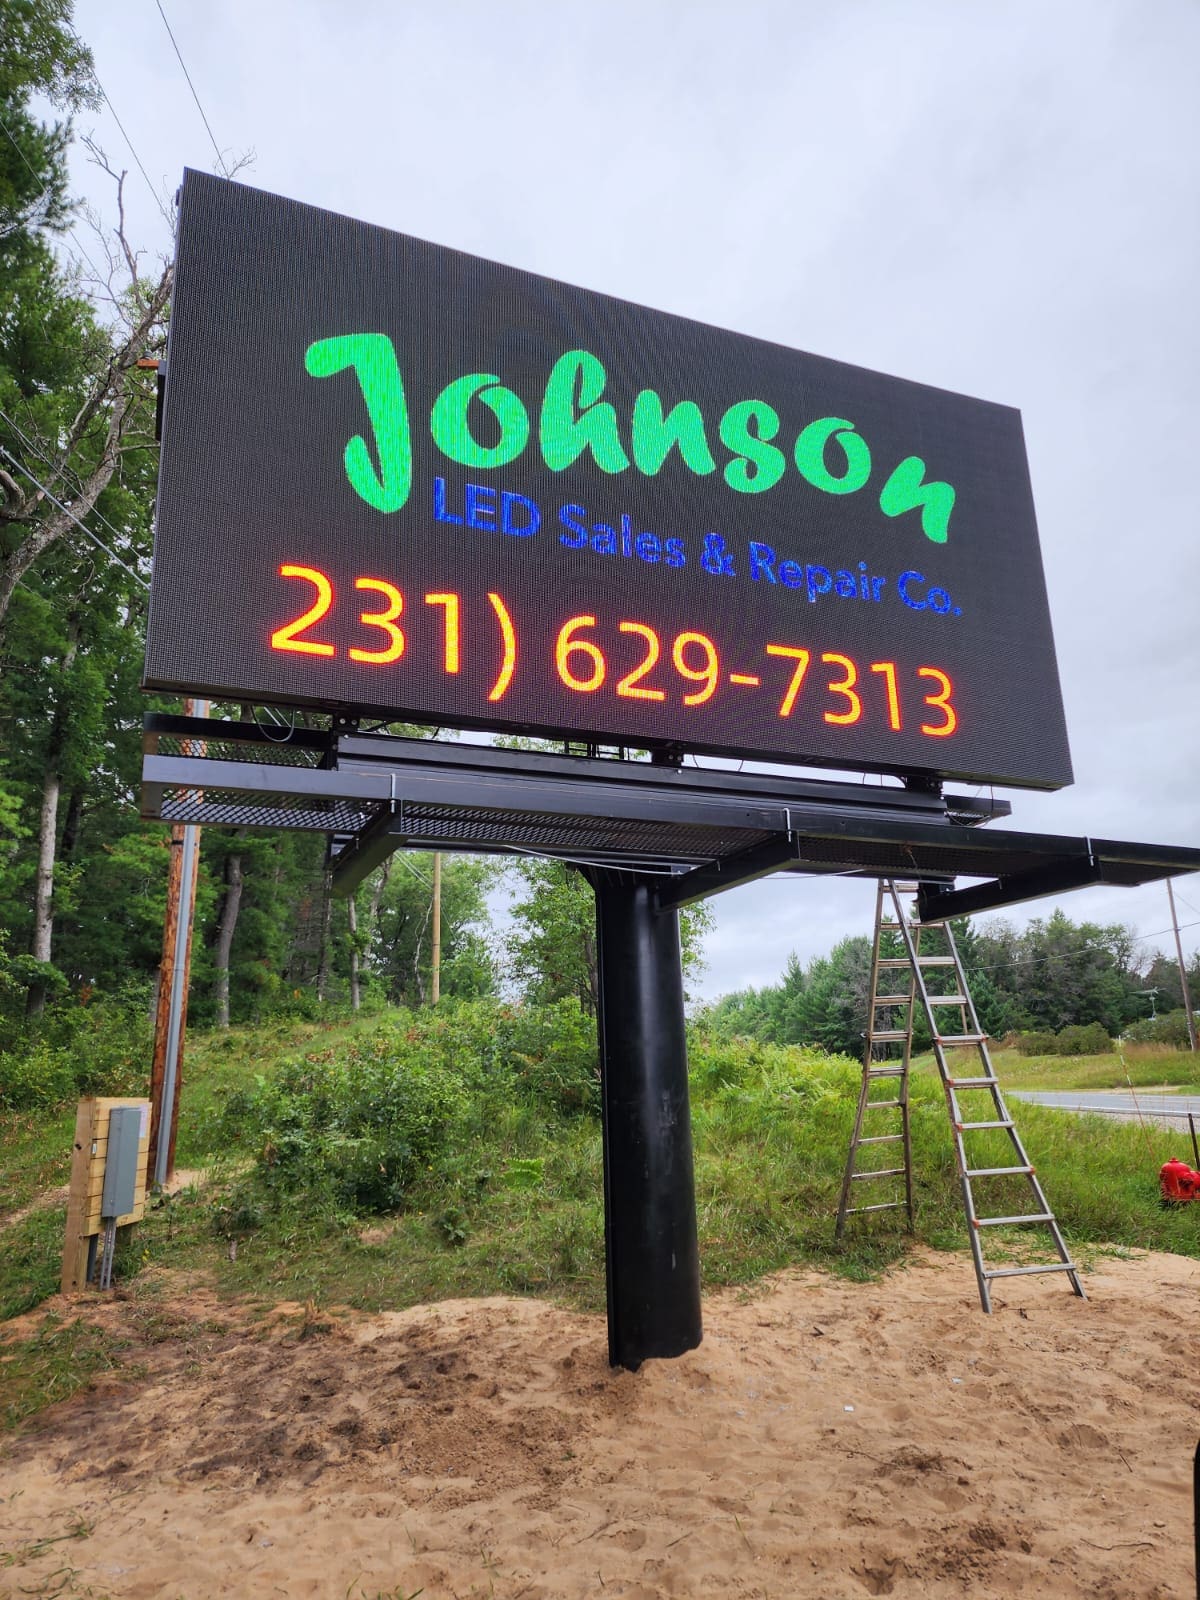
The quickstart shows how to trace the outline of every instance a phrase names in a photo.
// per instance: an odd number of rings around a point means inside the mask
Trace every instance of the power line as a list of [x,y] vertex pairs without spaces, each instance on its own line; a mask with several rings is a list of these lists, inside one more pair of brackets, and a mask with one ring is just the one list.
[[[150,179],[146,169],[96,71],[93,63],[92,75],[97,88],[109,110],[164,220],[173,234],[174,228],[174,221]],[[86,49],[76,32],[74,36],[81,49]]]
[[[0,419],[7,423],[26,448],[47,466],[65,476],[73,485],[75,492],[82,492],[82,481],[79,475],[65,464],[57,465],[45,451],[0,406]],[[98,507],[93,507],[89,514],[97,519],[122,543],[137,557],[138,553],[129,536],[117,529]]]
[[42,183],[41,190],[35,203],[40,203],[50,191],[50,184],[42,182],[41,176],[31,164],[18,142],[1,117],[0,126],[27,169],[37,182]]
[[[1116,958],[1110,948],[1104,945],[1091,945],[1068,951],[1039,956],[1015,956],[1007,961],[977,966],[967,962],[970,972],[986,972],[1002,970],[1013,967],[1076,959],[1097,954],[1108,954],[1116,964]],[[1132,935],[1130,943],[1139,943],[1163,936],[1173,931],[1168,928],[1153,933]],[[1180,925],[1182,930],[1200,925],[1200,921]]]
[[145,589],[149,590],[149,582],[139,573],[130,567],[95,535],[71,509],[60,501],[14,456],[0,443],[0,455],[5,456],[16,469],[24,474],[47,499],[73,522],[97,547]]
[[[42,179],[30,162],[6,123],[0,118],[0,127],[36,182]],[[67,229],[74,237],[76,246],[99,281],[101,274],[82,242],[73,223]],[[41,198],[47,193],[49,186],[44,184]],[[49,331],[47,326],[47,337],[49,337]]]
[[403,851],[394,852],[401,863],[417,880],[425,888],[432,891],[432,885],[411,863]]
[[155,0],[158,11],[165,27],[186,80],[215,152],[222,174],[228,179],[229,172],[191,77],[160,0]]

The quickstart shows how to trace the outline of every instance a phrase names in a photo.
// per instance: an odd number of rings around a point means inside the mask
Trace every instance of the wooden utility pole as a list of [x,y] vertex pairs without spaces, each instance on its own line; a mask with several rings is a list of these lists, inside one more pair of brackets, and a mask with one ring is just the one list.
[[[149,1182],[163,1185],[173,1173],[179,1109],[183,1041],[185,1034],[192,937],[199,862],[199,826],[175,824],[171,830],[171,851],[150,1084],[151,1116],[149,1155]],[[209,702],[189,699],[184,702],[185,716],[207,715]],[[204,754],[203,741],[183,741],[183,754]]]
[[1187,1024],[1190,1048],[1194,1053],[1197,1049],[1197,1037],[1195,1020],[1189,992],[1171,878],[1166,879],[1184,1007]]
[[432,917],[432,983],[431,988],[432,1004],[437,1005],[440,996],[441,934],[442,852],[435,852],[433,860]]

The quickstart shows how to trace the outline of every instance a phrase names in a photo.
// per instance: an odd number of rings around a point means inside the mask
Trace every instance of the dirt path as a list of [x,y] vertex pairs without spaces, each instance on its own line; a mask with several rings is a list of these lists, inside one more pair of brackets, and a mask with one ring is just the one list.
[[921,1254],[881,1285],[854,1285],[810,1272],[785,1273],[748,1295],[721,1294],[706,1301],[704,1346],[680,1360],[615,1374],[606,1367],[604,1322],[531,1301],[454,1302],[392,1315],[303,1317],[295,1306],[264,1322],[237,1322],[208,1296],[175,1305],[176,1331],[155,1345],[143,1380],[102,1385],[49,1413],[0,1458],[0,1596],[60,1594],[150,1600],[205,1600],[212,1596],[498,1598],[502,1600],[756,1596],[784,1600],[857,1600],[864,1595],[1037,1597],[1041,1600],[1175,1600],[1192,1592],[1191,1460],[1200,1432],[1196,1329],[1200,1263],[1161,1254],[1101,1262],[1081,1303],[1056,1278],[1012,1280],[993,1318],[980,1315],[967,1258]]

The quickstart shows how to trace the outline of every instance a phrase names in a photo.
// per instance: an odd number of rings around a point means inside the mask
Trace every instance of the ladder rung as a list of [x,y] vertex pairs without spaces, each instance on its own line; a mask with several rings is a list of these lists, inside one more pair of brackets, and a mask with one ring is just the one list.
[[983,1277],[989,1279],[1053,1272],[1074,1272],[1078,1270],[1074,1262],[1058,1262],[1037,1265],[984,1270]]
[[[917,964],[922,967],[947,966],[955,966],[955,959],[950,956],[917,956]],[[878,964],[880,968],[909,968],[912,964],[906,956],[902,958],[881,958]]]
[[[918,1003],[929,1022],[936,1059],[949,1100],[968,1222],[975,1228],[1047,1224],[1060,1255],[1067,1254],[1053,1212],[978,1217],[971,1183],[994,1177],[1026,1177],[1035,1200],[1047,1205],[1005,1105],[984,1032],[971,1001],[970,988],[948,924],[940,919],[922,926],[945,927],[944,954],[921,954],[920,928],[913,936],[902,897],[918,892],[919,884],[892,879],[881,883],[877,899],[869,1019],[854,1140],[847,1163],[838,1228],[849,1215],[906,1208],[912,1221],[907,1082]],[[969,1168],[962,1135],[968,1132],[1006,1130],[1020,1164]],[[1067,1271],[1078,1294],[1084,1293],[1072,1262],[985,1269],[978,1243],[973,1247],[983,1310],[990,1310],[988,1282],[1008,1276]],[[902,1177],[906,1179],[907,1198],[855,1207],[847,1206],[852,1184]],[[904,1166],[861,1172],[853,1171],[860,1146],[901,1143]],[[900,1131],[863,1137],[866,1112],[873,1110],[901,1110]],[[989,1091],[993,1098],[991,1113],[964,1122],[956,1094]],[[895,1100],[869,1100],[871,1082],[898,1078]],[[955,1077],[956,1049],[977,1048],[978,1060],[963,1064],[976,1075]],[[884,931],[902,936],[904,955],[883,957],[880,948]],[[921,974],[937,968],[953,970],[953,977],[927,984]],[[939,1032],[939,1025],[953,1027],[957,1021],[963,1032]],[[897,983],[909,983],[908,993],[895,993]],[[930,993],[943,980],[950,992]],[[906,1025],[875,1027],[876,1022],[895,1024],[898,1019]],[[958,1019],[945,1012],[959,1008]],[[885,911],[885,893],[890,899],[890,909]],[[890,982],[885,972],[899,975]],[[887,1048],[902,1045],[900,1053]]]
[[1054,1222],[1054,1217],[1051,1212],[1036,1214],[982,1218],[975,1218],[975,1227],[996,1226],[1014,1224],[1043,1223]]

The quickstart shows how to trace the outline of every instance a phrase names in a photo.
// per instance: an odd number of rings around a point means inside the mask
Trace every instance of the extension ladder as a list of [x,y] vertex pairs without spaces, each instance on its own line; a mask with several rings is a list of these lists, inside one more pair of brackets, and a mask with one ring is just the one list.
[[[979,1023],[950,923],[911,924],[902,897],[916,892],[917,885],[881,879],[877,891],[869,1008],[862,1077],[853,1133],[842,1185],[835,1234],[840,1239],[850,1215],[904,1208],[910,1230],[913,1225],[912,1171],[909,1087],[914,1022],[918,1004],[928,1020],[935,1058],[945,1093],[979,1293],[984,1313],[991,1312],[991,1282],[1007,1277],[1063,1271],[1076,1295],[1086,1297],[1077,1269],[1002,1096],[985,1035]],[[982,1238],[984,1228],[1028,1225],[1047,1229],[1058,1259],[1034,1264],[989,1266],[983,1257]],[[982,1214],[976,1200],[975,1184],[992,1179],[1014,1179],[1033,1196],[1028,1210],[1006,1215]],[[1008,1142],[1002,1164],[972,1166],[967,1145],[980,1142],[971,1136],[998,1134]],[[892,1184],[889,1199],[851,1205],[857,1185],[903,1179],[903,1199]],[[860,1150],[900,1145],[899,1164],[859,1170]],[[949,1052],[969,1048],[978,1054],[978,1071],[961,1072]],[[942,948],[934,954],[921,938],[937,931]]]

